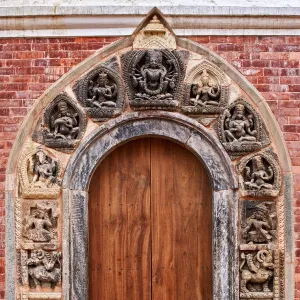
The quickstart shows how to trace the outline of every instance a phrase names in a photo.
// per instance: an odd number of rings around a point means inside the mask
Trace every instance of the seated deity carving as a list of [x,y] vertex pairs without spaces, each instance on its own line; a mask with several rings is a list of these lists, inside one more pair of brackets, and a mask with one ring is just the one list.
[[92,80],[89,81],[88,90],[88,94],[87,105],[91,107],[95,107],[99,108],[106,107],[110,107],[115,108],[116,106],[117,92],[117,87],[115,83],[111,83],[109,86],[108,78],[108,74],[103,71],[100,72],[95,82]]
[[210,78],[208,74],[205,69],[202,75],[200,78],[199,83],[192,85],[191,90],[191,95],[194,98],[190,98],[190,102],[195,106],[218,106],[221,92],[221,88],[219,84],[213,84],[210,79]]
[[242,104],[237,104],[234,109],[233,114],[229,113],[225,119],[225,125],[224,123],[225,131],[225,136],[228,142],[241,142],[239,143],[248,142],[256,142],[256,135],[257,131],[254,128],[254,124],[253,115],[251,114],[246,115],[245,110],[245,106]]
[[61,252],[49,252],[42,250],[33,250],[31,254],[27,261],[29,279],[29,285],[31,288],[35,288],[38,286],[44,287],[46,284],[53,288],[61,281]]
[[260,300],[262,297],[257,295],[264,293],[264,299],[272,298],[273,294],[272,290],[273,288],[273,282],[275,264],[273,262],[273,255],[272,250],[261,250],[256,252],[244,253],[244,251],[241,255],[241,263],[240,267],[241,277],[241,286],[240,291],[241,293],[240,298],[257,298],[254,296],[258,296]]
[[54,230],[57,225],[57,216],[53,216],[51,208],[47,207],[37,204],[35,208],[31,209],[30,215],[24,218],[23,223],[23,237],[34,242],[50,242],[54,237]]
[[179,51],[170,51],[166,49],[150,49],[146,50],[131,51],[122,56],[122,60],[124,76],[127,81],[130,105],[133,109],[175,109],[178,105],[178,101],[177,97],[184,73],[184,65],[182,61],[183,54]]
[[246,219],[246,224],[242,227],[244,227],[242,231],[242,236],[248,244],[256,244],[269,243],[273,241],[276,236],[275,221],[276,216],[275,211],[270,210],[273,203],[264,202],[256,206],[251,216]]
[[53,157],[41,147],[38,147],[37,150],[31,149],[24,153],[23,159],[20,163],[21,191],[23,197],[28,198],[57,198],[60,190],[61,181],[60,176],[61,173],[59,161]]
[[123,81],[120,75],[120,70],[119,63],[116,57],[114,57],[103,63],[92,70],[82,78],[77,81],[73,88],[73,90],[77,97],[80,103],[84,108],[87,113],[92,120],[98,122],[102,122],[121,114],[123,110],[125,101],[125,94]]

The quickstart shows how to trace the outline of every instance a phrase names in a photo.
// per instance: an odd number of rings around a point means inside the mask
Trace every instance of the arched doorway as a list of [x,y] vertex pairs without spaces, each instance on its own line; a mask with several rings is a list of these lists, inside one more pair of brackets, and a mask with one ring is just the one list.
[[140,300],[147,299],[160,300],[165,299],[208,300],[212,298],[212,188],[204,167],[196,156],[183,147],[165,139],[151,138],[144,138],[129,142],[115,150],[100,163],[91,180],[89,192],[89,295],[88,299],[124,299]]

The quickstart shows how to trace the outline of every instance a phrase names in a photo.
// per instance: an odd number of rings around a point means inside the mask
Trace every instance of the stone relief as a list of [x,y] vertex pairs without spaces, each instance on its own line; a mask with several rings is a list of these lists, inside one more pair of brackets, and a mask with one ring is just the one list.
[[21,293],[18,298],[18,300],[61,300],[62,298],[62,297],[61,293],[46,293],[48,292],[41,293],[32,293],[24,292],[26,293]]
[[109,61],[100,65],[91,71],[82,79],[76,83],[73,89],[79,100],[85,109],[88,115],[96,122],[102,122],[107,120],[122,113],[124,106],[124,100],[125,96],[123,84],[121,77],[119,76],[120,70],[116,56]]
[[57,284],[61,282],[61,252],[47,252],[43,250],[35,250],[31,251],[26,263],[28,268],[29,288],[36,288],[37,286],[44,287],[49,287],[54,288]]
[[270,143],[270,141],[268,137],[264,126],[259,115],[248,102],[240,98],[239,98],[227,108],[219,118],[218,123],[218,135],[226,151],[233,157],[239,156],[254,151],[258,150]]
[[276,240],[277,232],[277,220],[276,216],[275,203],[271,202],[254,201],[248,200],[243,200],[242,223],[242,227],[241,234],[242,232],[241,242],[251,245],[252,244],[268,244],[272,243]]
[[185,93],[185,97],[182,109],[183,112],[192,116],[195,116],[203,114],[219,114],[224,110],[228,102],[228,98],[229,92],[227,79],[225,74],[210,62],[204,61],[190,70],[186,77]]
[[130,102],[130,106],[134,109],[163,109],[172,110],[176,109],[179,104],[178,98],[181,91],[181,85],[185,69],[184,56],[188,52],[178,51],[172,51],[166,50],[153,49],[147,50],[131,51],[122,56],[123,72],[127,85]]
[[133,49],[176,49],[176,40],[174,35],[164,26],[160,20],[157,15],[154,15],[150,21],[137,35],[134,40],[133,45]]
[[242,252],[241,255],[240,271],[241,275],[240,290],[240,299],[268,299],[273,298],[273,286],[274,270],[275,266],[273,256],[273,250],[258,250],[260,251],[248,252]]
[[274,197],[278,195],[280,191],[281,185],[281,173],[280,168],[278,164],[272,151],[265,151],[258,154],[253,154],[243,158],[238,165],[239,180],[241,191],[243,196],[264,197]]
[[54,201],[32,201],[25,200],[23,206],[23,213],[24,217],[22,223],[22,249],[36,249],[40,248],[44,249],[51,250],[57,249],[58,245],[58,233],[57,229],[58,225],[58,203]]
[[70,152],[77,146],[85,131],[86,127],[86,118],[84,113],[66,93],[60,93],[50,104],[46,109],[44,113],[42,122],[38,122],[37,127],[33,136],[33,140],[46,146],[52,148],[66,152]]
[[61,178],[61,165],[59,161],[47,150],[41,147],[36,148],[38,149],[25,149],[24,153],[25,153],[20,161],[19,173],[20,183],[20,187],[21,195],[25,198],[57,198],[60,192]]

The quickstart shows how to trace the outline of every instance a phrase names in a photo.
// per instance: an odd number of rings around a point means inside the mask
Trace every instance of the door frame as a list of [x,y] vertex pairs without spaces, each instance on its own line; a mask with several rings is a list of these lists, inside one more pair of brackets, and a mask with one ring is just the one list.
[[195,154],[205,167],[209,176],[212,188],[213,217],[213,300],[220,300],[237,299],[238,273],[237,231],[238,225],[238,188],[237,179],[233,169],[231,160],[215,136],[202,125],[192,119],[177,113],[163,112],[143,112],[141,113],[130,113],[109,121],[88,136],[75,152],[66,170],[63,182],[63,210],[65,218],[63,224],[63,287],[64,299],[81,300],[88,300],[88,196],[89,184],[95,170],[102,160],[117,147],[131,140],[144,137],[161,137],[176,142]]

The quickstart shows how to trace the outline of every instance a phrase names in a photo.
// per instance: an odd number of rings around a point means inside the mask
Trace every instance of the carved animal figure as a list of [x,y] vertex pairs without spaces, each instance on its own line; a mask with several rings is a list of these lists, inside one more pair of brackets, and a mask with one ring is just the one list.
[[257,132],[254,129],[254,124],[253,117],[250,113],[246,118],[245,106],[242,104],[238,104],[235,106],[232,116],[230,112],[228,112],[226,117],[224,126],[225,128],[225,136],[228,142],[255,142],[256,138],[255,136]]
[[191,91],[195,98],[191,98],[190,100],[193,105],[198,106],[216,106],[220,103],[218,102],[220,95],[221,89],[219,85],[215,85],[210,82],[211,81],[209,76],[206,71],[205,69],[199,81],[199,83],[192,86],[192,90]]
[[61,280],[61,262],[60,264],[61,254],[58,252],[54,252],[51,254],[42,250],[35,250],[27,261],[27,265],[29,266],[28,271],[29,276],[33,279],[33,286],[34,288],[38,285],[42,286],[42,283],[50,283],[53,289]]
[[270,250],[259,250],[255,256],[252,253],[248,254],[241,253],[243,254],[241,256],[242,260],[240,268],[241,276],[241,293],[258,292],[262,291],[255,286],[250,284],[259,284],[263,292],[271,292],[269,287],[269,283],[273,277],[274,271],[273,272],[274,267],[272,251]]

